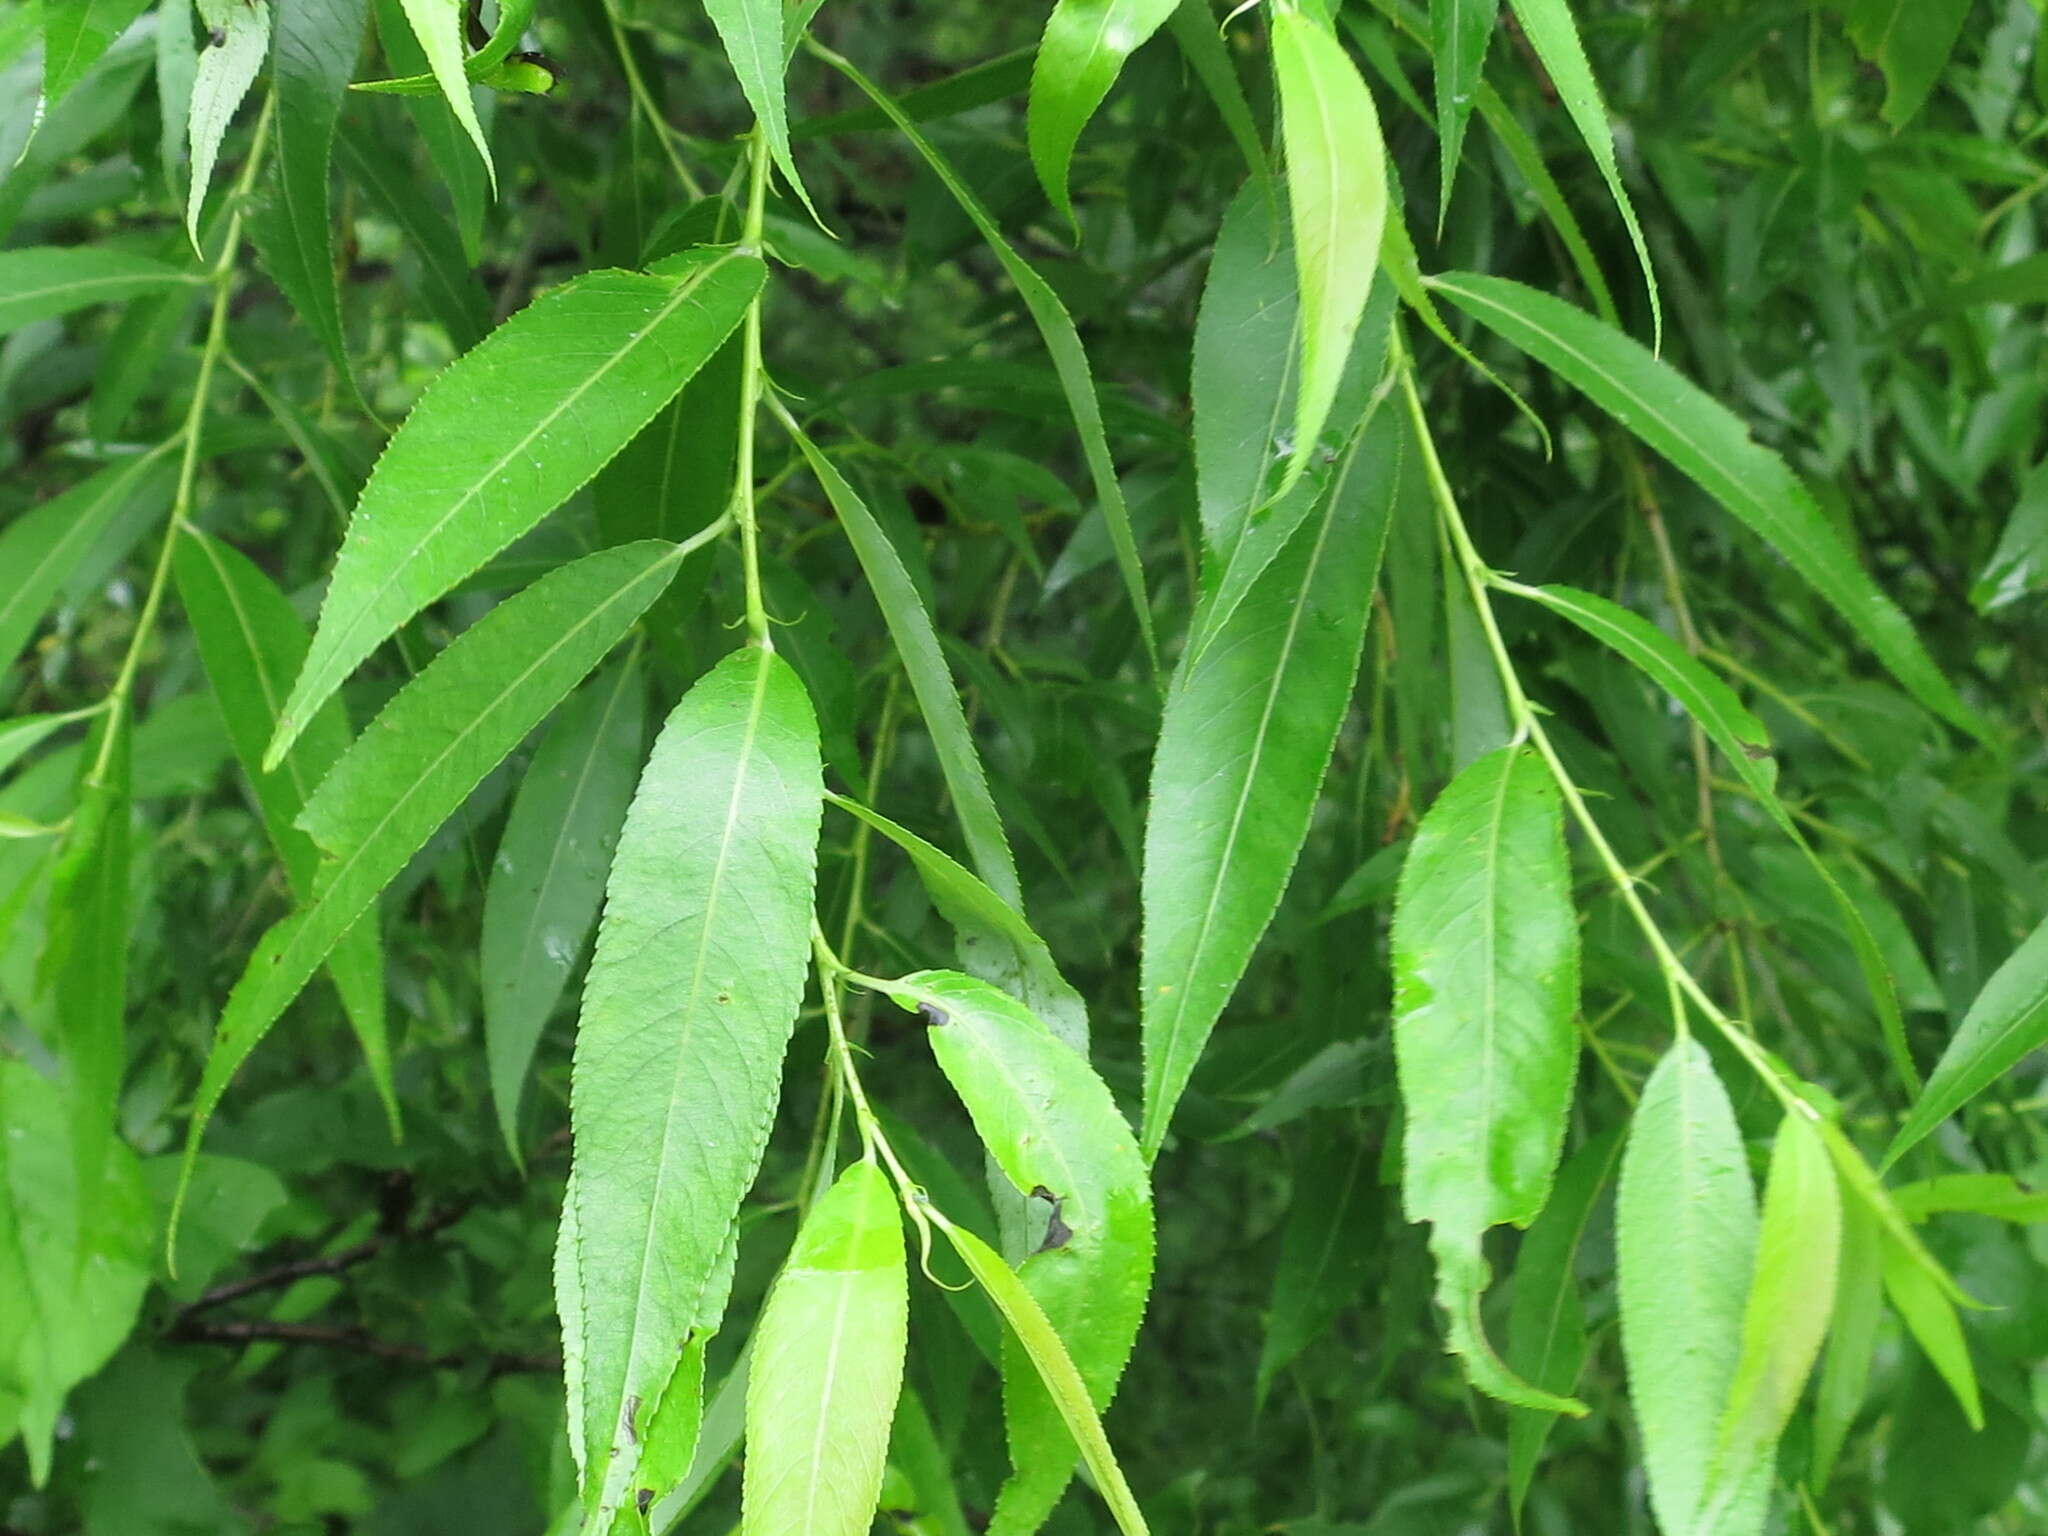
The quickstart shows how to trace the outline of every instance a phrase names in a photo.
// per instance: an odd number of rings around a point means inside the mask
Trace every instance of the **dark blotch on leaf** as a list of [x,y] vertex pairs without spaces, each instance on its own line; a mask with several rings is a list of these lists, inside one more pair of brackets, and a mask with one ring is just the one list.
[[1042,1200],[1048,1203],[1051,1208],[1045,1235],[1033,1253],[1040,1253],[1064,1247],[1073,1237],[1073,1230],[1062,1218],[1063,1197],[1055,1195],[1046,1186],[1038,1185],[1031,1192],[1031,1198]]
[[926,1025],[933,1027],[942,1026],[949,1022],[949,1016],[945,1011],[929,1001],[920,1001],[916,1011]]

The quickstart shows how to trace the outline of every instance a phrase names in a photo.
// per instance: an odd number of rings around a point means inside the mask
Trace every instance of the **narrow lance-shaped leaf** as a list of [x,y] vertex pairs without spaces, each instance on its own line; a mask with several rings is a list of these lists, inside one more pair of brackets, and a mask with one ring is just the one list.
[[349,377],[332,238],[329,189],[331,155],[340,106],[361,44],[368,13],[367,0],[284,0],[278,14],[271,50],[273,88],[278,102],[273,124],[276,170],[269,202],[257,211],[251,231],[271,273],[320,341],[339,375]]
[[21,716],[0,723],[0,775],[4,775],[18,761],[47,739],[68,725],[91,717],[96,711],[95,706],[75,711]]
[[1268,481],[1277,445],[1287,430],[1299,354],[1297,293],[1290,240],[1280,211],[1266,190],[1251,184],[1240,191],[1226,212],[1212,253],[1195,324],[1190,385],[1198,507],[1205,548],[1214,560],[1227,562],[1246,520],[1268,500]]
[[1149,657],[1157,664],[1157,647],[1140,557],[1126,504],[1104,430],[1101,406],[1088,357],[1073,320],[1053,289],[1002,235],[999,225],[955,169],[890,98],[844,59],[823,49],[818,50],[880,108],[936,174],[981,235],[1019,293],[1044,342],[1074,422],[1121,573]]
[[1883,1314],[1880,1232],[1874,1216],[1859,1200],[1842,1201],[1838,1272],[1833,1311],[1815,1393],[1811,1461],[1806,1483],[1815,1494],[1824,1491],[1865,1395]]
[[400,0],[404,15],[449,108],[479,154],[494,193],[496,188],[495,168],[486,136],[476,111],[464,65],[462,0]]
[[104,54],[108,48],[148,7],[148,0],[45,0],[42,9],[43,41],[43,99],[40,111],[45,117]]
[[1004,1319],[1018,1348],[1024,1352],[1062,1417],[1123,1536],[1148,1536],[1148,1527],[1109,1444],[1087,1386],[1042,1309],[1019,1278],[981,1238],[931,1212],[932,1216]]
[[643,1433],[662,1406],[684,1346],[703,1325],[701,1301],[714,1279],[734,1216],[756,1172],[779,1095],[782,1060],[804,986],[822,794],[818,731],[811,705],[791,667],[771,652],[749,646],[720,662],[676,705],[643,772],[613,861],[603,919],[584,992],[574,1071],[575,1204],[563,1223],[564,1263],[576,1266],[578,1312],[562,1319],[580,1363],[579,1399],[569,1404],[584,1447],[584,1503],[602,1529],[635,1488]]
[[89,245],[76,247],[26,247],[0,253],[0,335],[35,321],[61,315],[89,305],[120,302],[138,296],[192,286],[202,279],[153,259],[102,246]]
[[219,148],[234,115],[262,67],[269,47],[271,15],[268,0],[200,0],[199,13],[206,32],[193,84],[188,123],[191,170],[185,217],[188,236],[195,249],[200,245],[200,217],[212,179]]
[[127,1064],[126,1023],[129,931],[135,916],[131,909],[132,733],[126,708],[115,707],[100,717],[88,738],[77,804],[50,874],[47,937],[37,980],[51,1002],[56,1027],[55,1050],[69,1098],[78,1199],[89,1206],[100,1198],[98,1184],[118,1135],[120,1092]]
[[2042,922],[1992,976],[1972,1004],[1928,1080],[1925,1091],[1913,1107],[1884,1157],[1888,1166],[2028,1054],[2048,1042],[2048,921]]
[[1027,139],[1036,174],[1056,208],[1072,223],[1074,217],[1069,188],[1070,163],[1081,132],[1113,86],[1128,57],[1170,18],[1180,0],[1057,0],[1035,54],[1027,116]]
[[1617,1195],[1616,1234],[1621,1330],[1631,1404],[1640,1431],[1652,1509],[1665,1536],[1691,1536],[1742,1343],[1743,1308],[1758,1245],[1756,1200],[1732,1107],[1703,1047],[1686,1037],[1673,1044],[1646,1083],[1630,1126]]
[[784,421],[822,486],[868,580],[927,727],[974,866],[1000,899],[1013,907],[1021,904],[1016,866],[934,626],[920,594],[886,532],[835,466],[789,418]]
[[1830,1155],[1802,1108],[1787,1113],[1773,1149],[1757,1239],[1756,1265],[1743,1318],[1740,1349],[1696,1526],[1719,1536],[1753,1536],[1763,1528],[1777,1441],[1798,1402],[1832,1316],[1841,1228],[1840,1196]]
[[[295,899],[302,904],[313,899],[321,854],[310,836],[295,824],[312,791],[349,745],[350,731],[338,698],[324,706],[276,771],[264,773],[260,761],[290,681],[303,660],[309,641],[303,624],[282,592],[247,557],[187,524],[178,530],[173,566],[182,606],[191,624],[237,760],[250,781],[268,835],[282,862]],[[370,914],[337,943],[327,962],[394,1131],[400,1122],[387,1045],[382,952],[376,917]]]
[[[1605,1131],[1581,1147],[1560,1169],[1552,1196],[1522,1244],[1516,1258],[1506,1360],[1519,1377],[1546,1391],[1567,1395],[1575,1389],[1589,1349],[1576,1271],[1579,1249],[1621,1151],[1621,1138]],[[1508,1474],[1510,1507],[1517,1521],[1556,1414],[1518,1406],[1510,1410]]]
[[[160,450],[109,465],[47,502],[16,516],[0,534],[0,667],[12,666],[55,598],[124,511],[134,507],[145,511],[168,505],[176,470],[167,453]],[[0,281],[4,281],[4,254],[0,254]]]
[[705,0],[704,8],[715,27],[777,170],[815,218],[817,214],[798,172],[791,153],[784,80],[789,50],[785,43],[786,20],[782,0]]
[[1403,1185],[1408,1219],[1428,1222],[1449,1343],[1475,1386],[1512,1404],[1583,1415],[1577,1400],[1533,1388],[1506,1369],[1484,1334],[1478,1306],[1488,1278],[1482,1243],[1486,1229],[1504,1222],[1527,1226],[1543,1208],[1561,1146],[1577,1055],[1578,940],[1559,795],[1541,759],[1530,749],[1510,744],[1475,761],[1449,785],[1419,825],[1398,889],[1392,932],[1395,997],[1394,1044],[1405,1118]]
[[1912,1060],[1890,967],[1861,909],[1818,855],[1778,796],[1768,733],[1728,686],[1646,619],[1602,597],[1563,586],[1532,587],[1502,580],[1497,585],[1560,614],[1632,664],[1673,697],[1716,744],[1774,823],[1793,841],[1832,896],[1878,1012],[1895,1071],[1908,1092],[1918,1091],[1919,1079]]
[[539,1038],[599,913],[606,875],[638,774],[645,739],[645,676],[629,661],[588,683],[557,712],[526,770],[497,849],[485,893],[480,949],[487,1061],[499,1126],[515,1161],[523,1159],[517,1135],[518,1106]]
[[1398,477],[1402,429],[1391,411],[1377,413],[1349,449],[1327,496],[1184,662],[1169,696],[1154,764],[1141,893],[1145,922],[1141,993],[1146,1085],[1142,1144],[1153,1158],[1213,1028],[1270,921],[1302,846],[1354,682]]
[[1336,37],[1296,0],[1278,0],[1272,19],[1273,58],[1278,83],[1301,311],[1301,370],[1292,437],[1280,494],[1291,488],[1307,468],[1342,374],[1370,292],[1387,211],[1384,146],[1372,96]]
[[1381,1244],[1379,1179],[1380,1149],[1351,1119],[1329,1115],[1316,1122],[1294,1168],[1287,1224],[1281,1238],[1255,1382],[1255,1399],[1263,1405],[1275,1377],[1325,1331],[1345,1307],[1357,1305],[1366,1297],[1371,1259]]
[[[1152,1207],[1144,1165],[1125,1119],[1085,1058],[1061,1042],[1021,1004],[986,983],[955,972],[925,971],[886,985],[892,1000],[923,1015],[935,1058],[967,1108],[984,1145],[1015,1189],[1043,1208],[1045,1237],[1021,1265],[1019,1277],[1067,1348],[1097,1410],[1108,1404],[1134,1343],[1149,1289],[1154,1250]],[[1002,1375],[1013,1472],[998,1496],[990,1536],[1025,1536],[1038,1529],[1059,1499],[1079,1456],[1063,1411],[1025,1358],[1006,1348]]]
[[563,567],[479,619],[405,687],[337,762],[310,798],[299,823],[330,856],[316,874],[313,900],[266,932],[226,1003],[195,1100],[179,1200],[208,1120],[237,1069],[346,933],[372,908],[377,896],[486,776],[616,644],[674,573],[676,547],[648,542],[600,552]]
[[266,761],[278,760],[313,712],[390,633],[516,539],[589,479],[669,400],[733,329],[765,279],[758,257],[691,252],[647,274],[602,271],[584,275],[534,302],[434,380],[382,455],[348,526],[310,654],[288,701]]
[[1734,414],[1627,336],[1569,304],[1510,280],[1458,272],[1429,280],[1433,287],[1497,334],[1567,380],[1650,447],[1663,455],[1773,548],[1851,625],[1881,661],[1923,705],[1960,728],[1982,737],[1987,728],[1935,667],[1904,614],[1866,573],[1782,457],[1754,441]]
[[460,235],[406,169],[393,162],[376,138],[358,123],[343,120],[335,144],[350,182],[363,191],[397,226],[419,257],[419,297],[443,327],[456,348],[464,351],[480,342],[490,328],[490,299],[468,267]]
[[1437,226],[1441,232],[1448,209],[1465,132],[1483,77],[1484,63],[1496,25],[1499,0],[1429,0],[1429,38],[1434,80],[1440,165],[1440,193]]
[[1901,1244],[1880,1233],[1881,1271],[1886,1296],[1927,1358],[1948,1385],[1972,1430],[1982,1430],[1984,1418],[1981,1396],[1969,1350],[1952,1301]]
[[1661,347],[1662,323],[1661,301],[1647,243],[1617,163],[1613,134],[1602,97],[1587,60],[1567,0],[1509,0],[1524,33],[1592,156],[1624,222],[1643,274],[1652,315],[1653,340]]
[[748,1382],[746,1452],[741,1531],[744,1536],[866,1536],[875,1519],[907,1342],[907,1271],[900,1210],[887,1177],[874,1162],[853,1163],[810,1211],[760,1316]]

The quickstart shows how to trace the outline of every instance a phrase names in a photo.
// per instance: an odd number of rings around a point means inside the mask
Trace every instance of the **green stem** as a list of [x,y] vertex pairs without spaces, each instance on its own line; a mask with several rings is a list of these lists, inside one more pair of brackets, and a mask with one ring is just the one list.
[[670,166],[687,195],[693,200],[703,198],[702,188],[681,157],[675,143],[676,132],[663,118],[652,99],[633,53],[613,0],[604,0],[604,10],[615,47],[628,85],[633,107],[647,123],[661,145]]
[[[756,510],[755,465],[755,433],[762,393],[761,294],[749,304],[742,326],[742,371],[739,430],[732,509],[740,529],[745,586],[746,621],[752,643],[767,651],[773,649],[761,583]],[[750,139],[748,204],[740,248],[757,254],[762,249],[769,162],[765,137],[757,126]]]
[[1682,1038],[1689,1030],[1684,1003],[1689,1002],[1712,1023],[1787,1109],[1801,1102],[1753,1039],[1715,1003],[1680,960],[1637,892],[1637,883],[1606,838],[1523,689],[1490,607],[1492,576],[1472,544],[1436,450],[1415,383],[1412,363],[1404,357],[1399,364],[1404,399],[1443,526],[1478,615],[1487,645],[1506,694],[1517,739],[1532,743],[1545,763],[1565,803],[1588,840],[1596,858],[1648,944],[1669,989],[1675,1026]]
[[242,212],[264,160],[274,113],[275,95],[267,95],[255,128],[248,157],[231,194],[227,224],[220,254],[207,275],[215,291],[187,413],[176,439],[181,455],[169,523],[131,639],[105,703],[108,718],[87,783],[102,784],[129,706],[143,651],[152,636],[162,610],[179,531],[184,528],[194,499],[203,425],[214,375],[225,348],[226,329],[242,232]]

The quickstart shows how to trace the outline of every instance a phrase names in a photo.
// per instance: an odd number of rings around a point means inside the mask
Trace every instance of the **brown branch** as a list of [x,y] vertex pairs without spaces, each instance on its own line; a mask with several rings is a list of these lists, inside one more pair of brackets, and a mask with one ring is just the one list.
[[290,1261],[241,1279],[213,1287],[180,1309],[168,1332],[177,1336],[198,1313],[256,1293],[286,1287],[302,1279],[339,1274],[370,1260],[398,1240],[429,1237],[458,1222],[470,1207],[463,1202],[430,1215],[416,1227],[387,1230],[335,1254]]

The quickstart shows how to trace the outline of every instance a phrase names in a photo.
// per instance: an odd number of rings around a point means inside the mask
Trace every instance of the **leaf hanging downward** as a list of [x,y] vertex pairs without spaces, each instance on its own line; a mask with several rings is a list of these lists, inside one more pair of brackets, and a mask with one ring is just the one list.
[[863,1160],[848,1167],[808,1214],[757,1324],[748,1384],[742,1536],[865,1536],[874,1522],[907,1343],[907,1273],[901,1214],[887,1177],[875,1163]]
[[1696,1528],[1716,1536],[1754,1536],[1763,1526],[1777,1441],[1798,1402],[1832,1316],[1841,1232],[1841,1201],[1829,1152],[1803,1107],[1786,1113],[1773,1149],[1757,1240],[1756,1265],[1744,1314],[1741,1345]]
[[1503,1222],[1526,1226],[1544,1207],[1562,1141],[1575,1067],[1574,1017],[1578,1000],[1578,940],[1559,796],[1542,761],[1530,749],[1510,745],[1476,760],[1451,783],[1421,822],[1403,868],[1393,923],[1396,1061],[1406,1117],[1403,1166],[1404,1203],[1410,1221],[1428,1221],[1450,1341],[1475,1386],[1512,1404],[1578,1415],[1584,1405],[1530,1386],[1509,1372],[1485,1337],[1478,1310],[1488,1271],[1481,1246],[1486,1229]]
[[712,1289],[737,1209],[755,1175],[778,1098],[783,1056],[804,986],[822,795],[818,726],[797,674],[774,653],[749,646],[720,661],[674,708],[648,761],[621,834],[578,1026],[572,1100],[576,1161],[558,1262],[575,1276],[562,1325],[580,1374],[569,1412],[579,1425],[584,1506],[604,1531],[636,1483],[645,1435],[671,1390],[696,1391],[695,1380],[671,1386],[685,1345],[711,1329],[703,1299]]
[[[1145,1308],[1153,1261],[1153,1218],[1146,1171],[1126,1120],[1085,1058],[1060,1041],[1021,1004],[988,984],[956,972],[924,971],[887,985],[898,1005],[923,1012],[934,1056],[968,1109],[984,1145],[1019,1194],[1033,1198],[1046,1225],[1039,1248],[1020,1265],[1021,1279],[1065,1344],[1098,1410],[1107,1405],[1128,1358]],[[1079,1455],[1060,1409],[1026,1359],[1006,1349],[1003,1376],[1013,1473],[998,1496],[990,1536],[1027,1536],[1042,1524],[1064,1490]]]
[[477,115],[465,67],[462,28],[463,0],[401,0],[404,14],[450,109],[480,155],[492,188],[496,190],[495,168],[486,136]]
[[1301,308],[1301,369],[1292,442],[1279,494],[1285,494],[1306,470],[1341,377],[1373,281],[1387,210],[1385,152],[1373,97],[1337,38],[1296,0],[1279,0],[1272,19],[1272,46],[1278,85]]
[[1059,0],[1050,16],[1035,55],[1027,116],[1027,134],[1033,166],[1054,207],[1072,223],[1074,218],[1069,188],[1069,167],[1079,136],[1114,84],[1128,57],[1171,16],[1180,0]]
[[186,228],[193,247],[199,247],[199,218],[210,185],[219,148],[231,120],[261,68],[268,51],[271,15],[268,0],[202,0],[199,9],[209,45],[200,52],[192,91],[188,128],[191,169],[186,211]]

